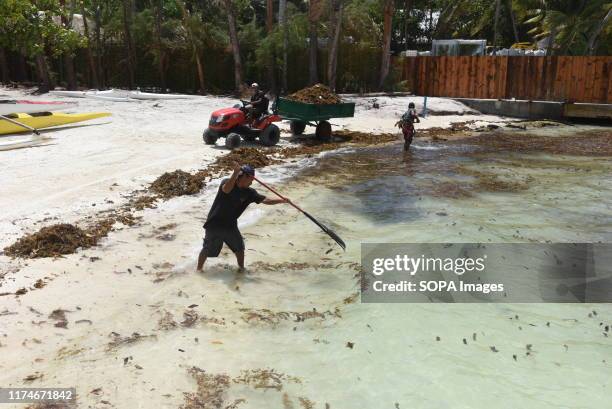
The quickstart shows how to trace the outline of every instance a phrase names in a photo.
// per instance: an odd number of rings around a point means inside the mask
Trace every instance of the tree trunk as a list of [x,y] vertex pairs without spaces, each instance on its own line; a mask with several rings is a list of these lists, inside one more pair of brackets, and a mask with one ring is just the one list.
[[22,50],[18,53],[17,60],[17,71],[15,75],[15,79],[17,82],[21,82],[28,81],[29,77],[28,76],[28,72],[26,68],[25,50],[21,49]]
[[237,33],[235,17],[233,13],[232,2],[231,0],[224,0],[227,14],[230,40],[232,48],[234,60],[234,66],[235,88],[236,92],[239,94],[242,86],[242,68],[240,52]]
[[507,4],[508,9],[511,20],[515,41],[516,44],[520,41],[519,38],[515,15],[512,6],[512,0],[507,0],[506,4]]
[[9,69],[6,57],[5,49],[2,47],[0,47],[0,82],[5,83],[10,83]]
[[379,89],[382,89],[389,72],[390,60],[390,50],[392,30],[392,22],[394,11],[394,0],[384,0],[383,12],[384,16],[383,29],[383,38],[382,57],[379,84]]
[[612,17],[612,8],[610,8],[605,16],[598,25],[595,30],[590,37],[588,43],[588,55],[594,55],[595,51],[597,47],[597,40],[601,32],[608,22]]
[[43,53],[39,53],[35,57],[34,56],[40,85],[39,88],[39,92],[45,93],[49,91],[54,88],[51,79],[49,72],[48,66],[45,55]]
[[546,56],[552,56],[554,53],[554,47],[555,39],[557,35],[557,28],[553,27],[549,36],[548,47],[547,46]]
[[86,15],[85,11],[84,2],[80,1],[80,7],[83,20],[84,34],[88,42],[86,49],[87,59],[89,67],[90,74],[89,79],[89,87],[91,88],[98,89],[98,80],[96,67],[92,51],[91,43],[91,39],[89,33],[89,29]]
[[318,69],[317,65],[318,43],[318,23],[322,10],[322,0],[310,0],[309,3],[308,17],[309,25],[309,83],[312,85],[318,82]]
[[155,11],[155,22],[156,46],[158,54],[158,68],[160,83],[163,92],[165,92],[167,88],[166,85],[165,58],[165,51],[162,44],[161,37],[161,29],[163,5],[163,0],[158,0],[156,4]]
[[101,12],[100,7],[101,6],[97,5],[95,13],[95,26],[96,48],[97,51],[96,56],[96,70],[100,87],[100,89],[105,87],[106,82],[103,68],[102,64],[102,60],[103,52],[101,38],[101,18],[100,14]]
[[408,27],[410,15],[410,12],[412,8],[412,0],[405,0],[404,3],[404,26],[403,35],[404,49],[408,51]]
[[500,11],[500,1],[502,0],[496,0],[496,4],[494,21],[494,25],[493,50],[493,55],[496,55],[497,51],[496,49],[497,45],[498,31],[498,26]]
[[[68,90],[75,90],[77,86],[74,63],[74,58],[70,51],[68,51],[63,54],[63,61],[66,75],[67,87]],[[66,17],[65,13],[61,15],[61,22],[63,27],[67,29],[72,29],[72,22],[73,10],[74,2],[71,2],[70,20]],[[62,9],[65,9],[65,0],[59,0],[59,3]]]
[[281,94],[287,93],[288,85],[287,67],[288,53],[288,37],[286,15],[286,0],[279,0],[279,24],[281,27],[283,40],[282,51],[282,65],[281,88]]
[[[267,68],[268,87],[274,95],[277,93],[275,76],[275,61],[274,52],[272,51],[269,57]],[[266,30],[268,36],[272,34],[274,23],[274,4],[273,0],[267,0],[266,15]]]
[[124,39],[124,41],[126,52],[126,57],[128,72],[128,88],[134,88],[135,82],[135,66],[134,49],[131,32],[132,2],[131,0],[122,0],[123,10]]
[[328,70],[327,74],[329,87],[334,91],[336,90],[336,80],[337,58],[339,46],[343,11],[343,0],[332,0],[331,3],[332,7],[331,12],[330,26],[332,29],[332,33],[331,38],[332,42],[329,47],[328,66]]
[[195,46],[194,45],[194,50],[197,68],[199,84],[200,84],[200,88],[199,92],[200,96],[205,94],[205,80],[204,71],[200,56]]

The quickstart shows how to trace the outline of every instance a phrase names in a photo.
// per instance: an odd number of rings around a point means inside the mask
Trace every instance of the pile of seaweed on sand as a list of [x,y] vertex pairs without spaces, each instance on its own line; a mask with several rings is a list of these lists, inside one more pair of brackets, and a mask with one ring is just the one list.
[[184,171],[180,170],[176,170],[173,172],[167,172],[160,176],[151,184],[150,189],[154,192],[165,198],[169,198],[177,196],[197,194],[200,191],[203,185],[203,181],[199,178]]
[[316,84],[310,87],[302,89],[288,96],[287,99],[312,104],[336,104],[341,102],[341,98],[337,95],[329,88],[322,84]]
[[100,220],[94,224],[85,229],[79,227],[71,224],[64,223],[47,226],[42,228],[36,232],[24,236],[19,239],[13,244],[4,249],[5,254],[12,257],[37,258],[50,257],[57,257],[68,254],[74,253],[79,248],[87,248],[96,246],[100,239],[107,236],[115,223],[119,222],[130,226],[135,224],[135,219],[130,213],[125,214],[115,214]]

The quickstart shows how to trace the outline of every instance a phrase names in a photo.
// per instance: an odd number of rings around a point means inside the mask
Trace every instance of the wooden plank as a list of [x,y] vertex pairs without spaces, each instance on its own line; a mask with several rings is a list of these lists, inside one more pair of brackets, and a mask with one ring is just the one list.
[[496,70],[498,76],[497,83],[498,84],[494,98],[497,99],[502,99],[506,98],[505,94],[507,85],[507,79],[508,57],[506,56],[502,56],[498,60],[497,72]]
[[607,76],[607,83],[606,96],[605,103],[612,103],[612,59],[608,58],[605,65],[606,69],[605,71]]
[[584,62],[585,66],[584,71],[584,90],[581,102],[595,102],[593,94],[594,79],[595,72],[594,71],[595,58],[591,57],[586,57]]

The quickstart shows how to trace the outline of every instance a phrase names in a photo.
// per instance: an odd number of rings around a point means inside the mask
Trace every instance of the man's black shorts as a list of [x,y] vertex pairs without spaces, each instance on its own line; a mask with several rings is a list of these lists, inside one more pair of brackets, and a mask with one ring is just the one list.
[[205,229],[205,236],[203,242],[203,249],[207,257],[217,257],[221,250],[224,242],[234,253],[244,251],[245,248],[243,238],[238,228],[221,229],[217,228]]

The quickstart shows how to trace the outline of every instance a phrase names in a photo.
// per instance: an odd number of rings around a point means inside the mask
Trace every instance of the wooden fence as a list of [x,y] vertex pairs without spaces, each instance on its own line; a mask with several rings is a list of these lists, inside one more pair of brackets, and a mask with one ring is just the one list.
[[597,103],[612,103],[612,57],[555,56],[551,57],[503,56],[437,56],[435,57],[411,57],[399,59],[398,64],[402,71],[402,77],[409,89],[418,95],[465,98],[544,100],[551,101]]

